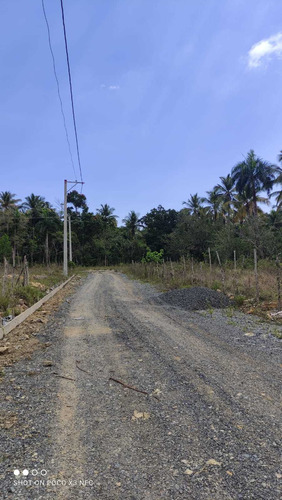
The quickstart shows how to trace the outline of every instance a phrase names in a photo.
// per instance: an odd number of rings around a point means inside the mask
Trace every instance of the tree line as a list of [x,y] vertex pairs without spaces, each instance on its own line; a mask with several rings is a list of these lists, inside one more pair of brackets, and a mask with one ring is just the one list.
[[[141,217],[133,209],[118,227],[116,211],[107,203],[96,209],[96,213],[89,211],[85,195],[81,194],[74,190],[68,193],[68,214],[71,219],[73,255],[74,263],[87,266],[100,265],[112,265],[142,260],[154,252],[160,252],[164,259],[178,260],[183,256],[189,256],[199,260],[206,258],[209,247],[220,253],[222,259],[227,260],[232,259],[234,250],[239,257],[246,259],[251,256],[255,247],[260,258],[271,259],[282,253],[282,167],[268,163],[260,158],[251,150],[243,161],[235,165],[226,177],[220,177],[219,182],[203,197],[193,193],[184,201],[182,210],[166,209],[160,205]],[[15,267],[26,256],[30,264],[39,263],[61,263],[63,256],[63,222],[61,210],[57,210],[40,195],[31,194],[22,201],[9,191],[1,191],[0,196],[0,259],[7,257]],[[263,206],[272,206],[271,211],[264,211]],[[282,163],[282,151],[277,159]]]

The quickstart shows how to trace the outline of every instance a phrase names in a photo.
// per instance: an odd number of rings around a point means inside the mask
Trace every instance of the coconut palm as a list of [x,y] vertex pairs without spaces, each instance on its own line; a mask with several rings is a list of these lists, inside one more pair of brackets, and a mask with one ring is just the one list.
[[250,150],[245,160],[239,163],[233,167],[231,174],[236,184],[236,188],[239,194],[243,193],[245,188],[249,188],[253,205],[253,212],[256,217],[258,213],[258,194],[262,191],[266,191],[268,196],[275,180],[275,175],[276,167],[256,156],[253,150]]
[[111,207],[107,204],[103,205],[104,204],[101,204],[101,208],[97,209],[98,214],[99,214],[102,220],[106,227],[107,226],[116,225],[116,218],[118,218],[118,216],[113,214],[115,210],[115,208]]
[[[270,196],[271,197],[275,196],[276,204],[278,208],[282,208],[282,191],[280,188],[280,190],[272,192]],[[281,167],[277,167],[276,171],[278,174],[274,182],[274,184],[280,184],[282,187],[282,169]],[[282,151],[279,156],[279,160],[282,161]]]
[[4,212],[8,210],[17,208],[18,204],[21,200],[20,199],[16,199],[13,197],[17,196],[8,191],[4,191],[0,193],[0,207],[3,212]]
[[0,194],[0,207],[3,217],[3,222],[6,228],[7,233],[9,233],[9,230],[12,216],[17,209],[18,207],[19,209],[18,204],[21,200],[15,198],[16,195],[8,191],[2,191]]
[[191,215],[195,215],[199,216],[202,206],[202,204],[205,200],[205,198],[201,197],[199,197],[197,193],[193,195],[191,194],[190,193],[190,197],[187,201],[183,201],[183,203],[182,204],[186,206],[188,210]]
[[221,201],[218,191],[218,190],[215,186],[211,191],[207,191],[208,197],[204,199],[208,204],[211,209],[213,216],[213,217],[216,222],[217,218],[219,209]]
[[[255,206],[252,197],[250,186],[247,186],[242,192],[237,194],[234,200],[234,207],[235,211],[234,220],[242,223],[247,217],[252,216],[263,213],[260,207],[256,206],[256,213],[255,210]],[[269,199],[265,197],[257,196],[256,203],[261,203],[269,205]]]
[[139,215],[133,210],[129,212],[128,216],[123,219],[122,222],[124,223],[132,238],[134,238],[135,235],[138,229],[141,225],[140,221],[139,220]]
[[26,211],[31,210],[35,211],[39,211],[48,205],[49,205],[42,196],[31,193],[31,195],[26,197],[25,200],[27,200],[23,203],[22,208]]
[[49,251],[49,236],[54,233],[59,229],[60,225],[60,220],[58,214],[54,210],[47,208],[43,208],[41,212],[41,219],[37,222],[36,227],[41,235],[45,238],[45,255],[46,265],[48,266],[50,262]]
[[214,189],[216,189],[219,197],[221,201],[223,210],[227,215],[228,220],[230,220],[232,205],[234,203],[236,190],[235,187],[235,181],[229,173],[226,177],[222,176],[220,177],[221,183],[217,184]]

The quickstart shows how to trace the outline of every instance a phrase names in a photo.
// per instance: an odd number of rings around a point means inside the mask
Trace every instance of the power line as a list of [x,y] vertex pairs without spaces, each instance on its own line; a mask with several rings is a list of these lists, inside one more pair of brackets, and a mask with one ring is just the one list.
[[76,178],[77,178],[73,159],[68,132],[66,122],[61,95],[59,82],[57,74],[54,54],[51,41],[51,36],[49,24],[47,16],[45,7],[44,0],[42,0],[42,6],[44,17],[46,24],[48,35],[49,48],[51,53],[52,58],[53,68],[55,78],[57,87],[57,91],[60,104],[61,113],[62,115],[64,128],[68,146],[69,153],[75,177]]
[[62,19],[64,35],[65,45],[66,54],[68,70],[69,81],[72,110],[73,121],[75,134],[76,144],[77,154],[80,173],[81,182],[83,182],[81,165],[79,148],[76,121],[74,106],[73,92],[72,85],[69,57],[67,39],[65,22],[64,11],[63,0],[60,0],[61,6]]

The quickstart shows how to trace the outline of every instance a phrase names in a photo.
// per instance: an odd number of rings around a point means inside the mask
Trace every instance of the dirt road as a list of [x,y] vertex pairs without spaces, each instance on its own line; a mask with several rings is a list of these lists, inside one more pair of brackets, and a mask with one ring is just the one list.
[[[188,312],[175,308],[156,304],[152,299],[153,291],[149,286],[136,283],[115,272],[106,271],[91,274],[71,299],[44,329],[41,340],[53,342],[47,351],[35,353],[31,360],[18,363],[6,370],[6,409],[15,414],[19,427],[6,431],[3,440],[5,450],[2,464],[3,498],[46,499],[111,499],[134,500],[185,499],[193,500],[242,499],[279,499],[279,422],[281,418],[279,403],[279,340],[262,334],[254,343],[252,336],[245,335],[249,328],[255,334],[258,323],[246,316],[246,328],[223,312],[215,313]],[[148,393],[144,394],[122,386],[112,378]],[[24,468],[29,472],[27,476],[21,475]],[[16,468],[21,473],[15,476]]]

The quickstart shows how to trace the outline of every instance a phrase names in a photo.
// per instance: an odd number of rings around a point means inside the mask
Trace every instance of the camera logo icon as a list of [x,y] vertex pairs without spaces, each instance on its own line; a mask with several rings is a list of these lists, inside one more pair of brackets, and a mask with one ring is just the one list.
[[42,476],[46,476],[47,474],[47,470],[44,469],[40,470],[34,469],[30,471],[27,469],[23,469],[22,472],[18,469],[16,469],[13,471],[15,476],[18,477],[22,475],[22,476],[26,477],[30,474],[33,476],[41,475]]

